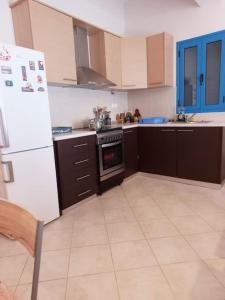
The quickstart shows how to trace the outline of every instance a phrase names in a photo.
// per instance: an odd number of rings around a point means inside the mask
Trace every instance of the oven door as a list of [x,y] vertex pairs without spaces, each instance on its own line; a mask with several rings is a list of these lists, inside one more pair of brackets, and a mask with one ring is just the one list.
[[100,177],[105,177],[104,179],[110,178],[109,174],[112,173],[112,176],[119,173],[124,171],[123,150],[123,144],[122,140],[111,143],[110,143],[99,145],[99,159],[100,173]]

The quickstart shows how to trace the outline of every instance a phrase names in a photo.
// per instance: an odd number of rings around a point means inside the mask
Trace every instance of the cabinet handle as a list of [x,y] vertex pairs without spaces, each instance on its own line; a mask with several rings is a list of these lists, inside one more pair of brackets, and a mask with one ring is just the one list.
[[131,130],[127,131],[124,131],[124,134],[131,133],[133,133],[133,131]]
[[75,180],[79,181],[84,179],[90,177],[90,174],[88,174],[81,177],[79,177]]
[[85,160],[78,161],[73,164],[76,165],[84,163],[89,161],[89,159],[85,159]]
[[223,96],[223,103],[225,103],[225,96]]
[[164,132],[175,132],[175,129],[162,129],[159,131]]
[[88,189],[88,190],[79,194],[78,193],[78,197],[80,197],[92,191],[90,190],[92,189]]
[[77,82],[77,79],[69,78],[63,78],[64,81],[72,81]]
[[3,115],[1,108],[0,111],[0,129],[2,137],[3,142],[0,146],[0,148],[6,148],[10,146],[9,143],[9,139],[7,133],[6,123],[4,118]]
[[152,82],[148,85],[151,86],[152,85],[163,84],[163,82],[161,81],[157,81],[159,82]]
[[189,130],[178,130],[178,132],[193,132],[195,130],[191,129],[187,129]]
[[135,84],[126,84],[128,85],[123,85],[123,87],[135,87],[137,85]]
[[86,143],[82,143],[84,144],[74,145],[73,148],[77,148],[89,145]]
[[4,181],[3,179],[4,183],[10,183],[14,182],[14,177],[13,168],[12,161],[4,161],[6,162],[2,162],[2,164],[7,166],[8,168],[9,179],[7,180],[4,179]]
[[204,79],[204,74],[202,72],[200,75],[200,85],[203,85]]

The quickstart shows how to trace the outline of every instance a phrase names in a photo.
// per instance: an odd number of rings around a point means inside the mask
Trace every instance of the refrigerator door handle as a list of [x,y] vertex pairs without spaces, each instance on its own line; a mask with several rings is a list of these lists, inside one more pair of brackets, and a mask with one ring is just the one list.
[[1,161],[3,162],[1,163],[7,167],[7,171],[9,179],[5,179],[3,180],[5,184],[6,183],[10,183],[14,182],[14,177],[13,168],[12,161],[3,161],[5,162]]
[[0,148],[8,148],[10,146],[9,141],[9,137],[8,139],[6,124],[3,114],[1,107],[0,109],[0,129],[2,140],[2,144],[0,144]]

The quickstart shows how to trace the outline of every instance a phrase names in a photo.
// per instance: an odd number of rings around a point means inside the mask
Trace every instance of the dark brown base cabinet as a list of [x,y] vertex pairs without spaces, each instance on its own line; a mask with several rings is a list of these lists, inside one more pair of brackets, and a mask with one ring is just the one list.
[[143,172],[151,173],[194,180],[215,183],[222,183],[225,178],[225,128],[221,127],[181,127],[177,128],[171,127],[140,127],[138,132],[139,140],[139,170]]
[[[225,178],[225,128],[221,127],[141,127],[135,128],[124,129],[124,142],[125,178],[138,171],[193,180],[202,181],[219,184],[223,182]],[[60,209],[62,210],[98,192],[97,168],[96,135],[91,136],[62,140],[54,142],[56,161],[58,189],[59,193]]]
[[176,132],[174,128],[162,127],[144,127],[139,129],[139,157],[140,155],[139,167],[140,171],[149,173],[153,173],[168,176],[176,176]]
[[57,141],[54,143],[56,160],[57,175],[58,189],[59,193],[60,209],[62,210],[94,194],[97,192],[97,173],[96,150],[96,136],[96,135],[78,138],[74,138],[63,140]]
[[220,127],[198,127],[194,128],[181,128],[177,129],[177,177],[189,179],[214,183],[220,183],[225,179],[222,175],[222,166],[224,158],[222,140],[223,142],[223,134],[224,128]]
[[130,129],[125,129],[123,130],[124,148],[124,152],[125,170],[125,177],[127,177],[137,172],[138,170],[138,128],[128,128]]

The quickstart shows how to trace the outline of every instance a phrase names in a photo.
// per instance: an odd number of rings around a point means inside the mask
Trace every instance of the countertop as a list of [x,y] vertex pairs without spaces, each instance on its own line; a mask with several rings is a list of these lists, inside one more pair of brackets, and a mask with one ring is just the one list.
[[74,129],[76,130],[72,130],[72,132],[66,133],[54,134],[53,136],[53,140],[56,141],[68,139],[73,138],[82,137],[86,136],[95,135],[96,133],[96,131],[92,131],[88,129]]
[[[140,124],[136,123],[124,124],[118,124],[116,125],[123,127],[121,128],[126,129],[138,127],[189,127],[225,127],[225,122],[216,122],[212,121],[212,122],[187,123],[177,122],[170,122],[158,124]],[[53,140],[56,141],[68,139],[73,138],[88,136],[97,134],[96,133],[96,131],[92,131],[87,128],[88,129],[76,129],[69,133],[55,134],[53,136]]]
[[137,124],[132,123],[128,124],[123,124],[122,128],[125,129],[136,127],[225,127],[225,121],[223,122],[208,121],[204,122],[193,122],[188,123],[182,122],[171,122],[156,124],[141,124],[135,123]]

